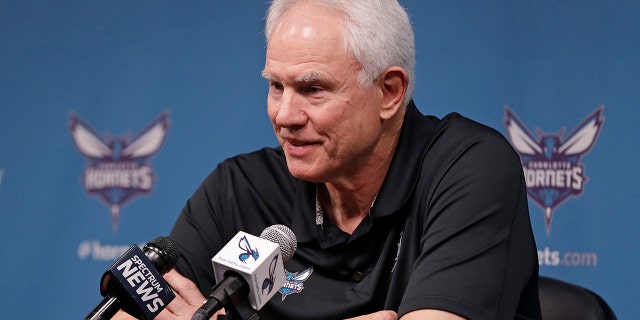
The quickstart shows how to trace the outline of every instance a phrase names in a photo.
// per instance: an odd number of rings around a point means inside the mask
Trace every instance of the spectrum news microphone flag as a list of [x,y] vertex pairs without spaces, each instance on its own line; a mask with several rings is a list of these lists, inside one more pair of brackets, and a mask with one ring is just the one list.
[[144,320],[152,320],[175,298],[175,294],[161,275],[172,269],[180,254],[175,244],[168,237],[157,237],[144,246],[144,251],[134,244],[104,273],[101,279],[101,293],[105,298],[83,319],[88,320],[104,320],[109,319],[121,309]]

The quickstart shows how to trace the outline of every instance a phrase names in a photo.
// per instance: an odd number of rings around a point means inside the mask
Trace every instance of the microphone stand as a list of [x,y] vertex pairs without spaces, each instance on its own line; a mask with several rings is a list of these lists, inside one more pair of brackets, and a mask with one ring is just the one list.
[[191,320],[201,320],[208,319],[208,316],[225,307],[226,315],[218,315],[217,320],[260,320],[256,310],[253,309],[247,298],[249,290],[245,280],[241,277],[230,273],[219,283],[214,287],[209,295],[207,300],[200,309],[198,309]]
[[217,320],[259,320],[260,318],[256,311],[253,309],[246,298],[244,298],[237,301],[230,299],[228,304],[224,306],[227,314],[218,316]]

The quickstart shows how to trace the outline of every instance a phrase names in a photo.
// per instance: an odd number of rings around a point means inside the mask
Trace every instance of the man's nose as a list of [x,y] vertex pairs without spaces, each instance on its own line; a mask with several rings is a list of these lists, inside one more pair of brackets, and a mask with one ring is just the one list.
[[284,90],[275,119],[275,123],[279,126],[286,127],[297,127],[304,126],[307,121],[308,117],[304,109],[304,99],[301,99],[300,95],[293,90]]

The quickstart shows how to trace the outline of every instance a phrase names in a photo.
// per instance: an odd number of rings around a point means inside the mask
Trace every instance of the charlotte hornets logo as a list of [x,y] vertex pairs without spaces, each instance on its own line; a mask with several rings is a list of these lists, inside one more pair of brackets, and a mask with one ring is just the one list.
[[580,158],[591,150],[601,130],[604,120],[602,116],[603,106],[601,106],[586,118],[568,134],[563,137],[564,129],[555,134],[547,134],[536,128],[539,137],[537,138],[529,131],[520,119],[507,107],[505,121],[508,135],[513,146],[520,155],[526,180],[528,197],[543,209],[547,234],[549,234],[554,210],[571,196],[580,196],[583,192],[586,180],[585,167],[580,162]]
[[276,280],[276,276],[275,271],[276,271],[277,263],[279,255],[276,255],[272,260],[269,267],[269,276],[263,280],[262,291],[263,295],[264,294],[264,290],[268,289],[267,294],[271,293],[272,289],[273,289],[275,280]]
[[287,296],[294,293],[300,293],[304,288],[304,282],[309,279],[309,278],[313,272],[313,266],[301,272],[291,273],[285,270],[286,276],[286,281],[279,290],[282,296],[282,301],[284,301]]
[[168,113],[163,113],[137,135],[132,138],[125,136],[121,137],[109,135],[103,139],[83,120],[73,112],[70,117],[70,130],[75,145],[79,152],[87,158],[88,162],[84,172],[83,180],[85,191],[89,194],[96,196],[109,206],[113,230],[117,232],[120,211],[123,206],[137,196],[149,193],[152,189],[155,178],[152,167],[148,163],[151,156],[157,153],[164,141],[169,125]]
[[248,258],[253,257],[254,261],[257,261],[259,257],[259,253],[256,248],[254,251],[246,236],[244,236],[239,240],[238,247],[244,251],[244,252],[240,254],[238,258],[241,262],[245,263]]

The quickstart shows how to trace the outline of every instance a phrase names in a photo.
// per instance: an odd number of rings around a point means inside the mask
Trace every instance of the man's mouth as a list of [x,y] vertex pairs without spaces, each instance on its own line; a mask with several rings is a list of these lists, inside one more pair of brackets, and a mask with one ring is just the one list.
[[298,147],[308,145],[309,143],[304,142],[300,141],[292,140],[286,140],[288,143],[294,146]]

